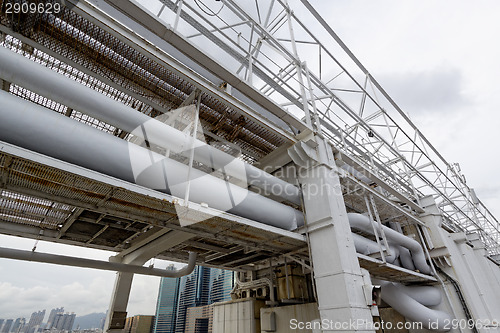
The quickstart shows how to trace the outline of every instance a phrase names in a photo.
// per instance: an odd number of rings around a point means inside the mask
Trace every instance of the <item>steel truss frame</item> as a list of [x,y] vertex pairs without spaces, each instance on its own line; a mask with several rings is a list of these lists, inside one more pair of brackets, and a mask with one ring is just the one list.
[[[382,179],[406,198],[418,204],[421,197],[430,195],[434,197],[443,215],[443,223],[453,231],[477,232],[491,255],[500,253],[500,229],[498,221],[478,198],[467,184],[457,164],[450,164],[425,137],[410,119],[340,39],[312,5],[306,0],[257,0],[249,1],[223,0],[208,4],[195,0],[148,0],[148,6],[160,20],[170,25],[174,33],[184,37],[195,46],[223,64],[225,68],[291,114],[301,119],[318,133],[328,138],[337,150],[353,159],[371,173]],[[393,195],[382,189],[386,196],[394,199]]]

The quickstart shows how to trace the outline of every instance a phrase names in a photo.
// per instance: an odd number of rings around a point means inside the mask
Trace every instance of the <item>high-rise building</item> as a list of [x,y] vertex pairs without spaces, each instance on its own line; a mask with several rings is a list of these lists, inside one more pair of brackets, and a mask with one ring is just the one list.
[[[177,318],[177,307],[179,295],[179,290],[180,278],[162,278],[160,282],[159,293],[157,303],[156,313],[154,327],[155,332],[164,333],[174,332]],[[175,270],[175,267],[172,265],[166,268],[168,270]]]
[[4,324],[3,328],[1,329],[1,333],[9,333],[11,329],[11,327],[13,323],[13,319],[7,319]]
[[47,323],[46,329],[51,329],[53,326],[54,328],[54,321],[57,314],[63,314],[64,312],[64,307],[60,307],[62,308],[56,308],[51,310]]
[[[159,333],[184,332],[186,328],[186,321],[189,308],[204,306],[230,299],[230,293],[234,284],[234,277],[233,272],[219,269],[197,266],[193,272],[189,275],[184,277],[175,279],[169,278],[162,278],[158,298],[154,332]],[[204,329],[199,332],[208,332],[208,329]]]
[[72,314],[68,314],[67,318],[65,321],[65,325],[64,323],[63,329],[69,331],[73,329],[74,322],[76,317],[76,314],[74,313],[70,313]]
[[53,321],[52,328],[54,328],[58,330],[63,330],[68,331],[72,330],[72,329],[76,315],[77,314],[71,313],[72,314],[66,313],[56,313]]
[[28,323],[25,327],[24,333],[33,333],[37,331],[43,321],[43,320],[45,316],[45,308],[43,311],[33,312]]
[[24,328],[25,324],[25,318],[17,318],[14,322],[13,327],[12,325],[11,332],[13,333],[17,333],[21,332]]

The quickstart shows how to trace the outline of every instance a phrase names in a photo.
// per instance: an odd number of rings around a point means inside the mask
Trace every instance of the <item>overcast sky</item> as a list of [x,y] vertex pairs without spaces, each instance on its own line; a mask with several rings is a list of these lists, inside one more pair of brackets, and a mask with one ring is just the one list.
[[[340,1],[310,0],[354,53],[403,109],[407,112],[422,131],[449,162],[459,162],[470,186],[474,188],[479,197],[496,216],[500,216],[500,178],[495,175],[500,161],[497,135],[500,127],[500,85],[496,82],[500,76],[498,37],[500,33],[500,1],[429,1],[376,1],[360,0]],[[114,273],[0,259],[0,318],[29,317],[33,311],[64,306],[66,310],[82,315],[94,312],[103,312],[107,309],[114,280]],[[142,314],[154,314],[159,278],[136,276],[129,305],[129,315]],[[35,241],[0,236],[0,246],[31,250]],[[75,251],[59,245],[41,243],[37,246],[40,252],[71,254]],[[78,249],[79,255],[107,260],[110,253]]]
[[[498,16],[500,5],[499,1],[429,1],[333,1],[320,12],[358,58],[417,125],[421,131],[450,163],[459,162],[467,180],[467,184],[475,189],[478,196],[496,216],[500,216],[500,179],[495,176],[500,160],[497,147],[500,122],[500,87],[497,82],[500,72],[500,47],[497,42],[500,31]],[[327,1],[310,0],[318,8]]]

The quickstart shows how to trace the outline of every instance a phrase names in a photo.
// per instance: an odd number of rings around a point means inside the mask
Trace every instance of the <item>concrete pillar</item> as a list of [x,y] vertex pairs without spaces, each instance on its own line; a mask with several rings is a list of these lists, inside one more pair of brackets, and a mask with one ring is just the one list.
[[123,326],[125,323],[125,319],[127,315],[127,307],[134,273],[127,273],[117,272],[111,300],[106,318],[105,327],[105,331],[118,333],[123,331]]
[[425,225],[428,229],[428,233],[427,233],[429,237],[428,241],[430,245],[430,250],[437,249],[446,247],[446,243],[444,239],[444,235],[441,228],[442,222],[442,216],[441,212],[437,206],[435,201],[432,196],[426,196],[420,199],[421,206],[425,209],[425,213],[420,215],[420,219],[425,223]]
[[441,228],[442,218],[441,212],[432,196],[421,198],[421,205],[426,210],[425,214],[421,215],[421,219],[429,229],[427,241],[431,249],[430,253],[431,257],[447,257],[446,261],[438,266],[457,282],[465,299],[465,304],[461,302],[453,287],[448,283],[443,286],[449,305],[447,310],[442,303],[442,310],[449,311],[459,320],[468,320],[464,311],[466,306],[474,319],[485,318],[494,318],[500,316],[500,288],[500,281],[496,279],[495,272],[500,272],[497,266],[490,266],[490,262],[487,258],[483,243],[479,239],[477,234],[466,234],[462,232],[450,233]]
[[10,91],[10,87],[11,83],[7,81],[0,79],[0,88],[5,91],[9,92]]
[[363,292],[363,276],[359,265],[343,199],[338,171],[330,148],[322,139],[316,138],[317,146],[312,150],[302,144],[304,151],[311,159],[306,163],[301,163],[299,176],[303,190],[305,210],[311,250],[311,254],[314,270],[314,277],[316,284],[320,316],[323,323],[328,323],[329,327],[323,326],[323,332],[329,331],[342,332],[374,332],[372,316]]
[[[138,265],[142,265],[150,259],[171,247],[179,244],[193,237],[195,235],[179,231],[174,231],[166,232],[165,230],[156,231],[151,235],[147,235],[129,248],[116,256],[110,258],[110,261],[120,262],[128,264]],[[122,333],[124,327],[127,314],[127,308],[134,274],[130,273],[117,272],[114,286],[109,308],[107,313],[104,331],[110,333]]]

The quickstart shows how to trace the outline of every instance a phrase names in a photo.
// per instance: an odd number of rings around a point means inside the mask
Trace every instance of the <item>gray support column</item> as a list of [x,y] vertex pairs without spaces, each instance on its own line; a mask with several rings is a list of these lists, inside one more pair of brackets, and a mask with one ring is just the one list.
[[425,213],[420,215],[420,219],[424,222],[429,231],[423,230],[426,234],[430,249],[432,250],[434,249],[445,248],[446,246],[441,227],[442,221],[442,214],[432,196],[427,196],[420,199],[421,205],[425,210]]
[[302,184],[313,266],[318,298],[319,309],[322,323],[328,323],[328,327],[323,326],[323,332],[329,331],[342,332],[374,332],[372,324],[372,316],[363,292],[363,276],[359,265],[343,199],[338,172],[330,148],[322,139],[316,138],[317,146],[315,150],[303,145],[299,149],[311,158],[306,163],[302,160],[299,176]]
[[128,273],[117,272],[116,276],[110,304],[106,318],[105,327],[105,332],[122,332],[125,324],[125,319],[127,315],[127,309],[133,277],[134,274]]
[[[447,283],[442,283],[442,288],[445,294],[449,307],[444,309],[452,314],[455,319],[462,320],[499,317],[500,313],[500,288],[500,284],[495,276],[496,266],[494,270],[490,267],[491,263],[485,255],[484,246],[478,239],[474,240],[478,235],[461,232],[449,233],[441,227],[443,216],[432,196],[428,196],[421,199],[421,203],[427,213],[420,217],[428,229],[425,236],[431,250],[430,256],[436,259],[437,266],[448,275]],[[457,294],[457,290],[451,285],[449,277],[455,281],[462,295]],[[438,274],[437,278],[441,280]]]
[[7,81],[0,79],[0,88],[5,91],[9,92],[10,91],[10,87],[11,83]]
[[[143,265],[146,261],[171,247],[181,243],[193,237],[195,235],[179,231],[171,231],[166,233],[161,229],[157,234],[157,238],[152,237],[151,241],[145,244],[137,244],[137,246],[132,245],[133,250],[124,250],[122,254],[110,258],[110,261],[120,262],[128,264]],[[127,307],[129,299],[131,287],[133,280],[133,274],[129,273],[117,272],[110,304],[107,315],[104,330],[109,333],[119,333],[123,332],[123,327],[127,313]]]

